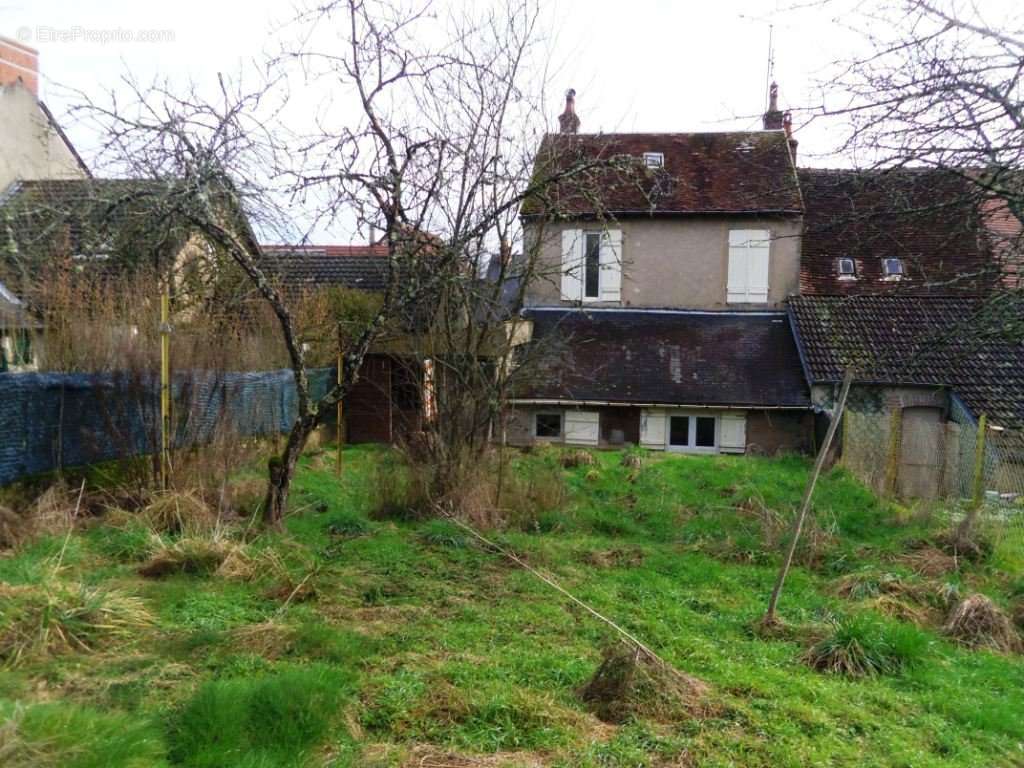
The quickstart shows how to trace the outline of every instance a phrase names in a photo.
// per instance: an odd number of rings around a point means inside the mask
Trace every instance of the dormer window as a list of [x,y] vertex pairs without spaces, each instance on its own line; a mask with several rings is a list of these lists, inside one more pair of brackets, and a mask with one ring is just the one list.
[[660,152],[645,152],[643,155],[643,160],[645,167],[655,169],[664,167],[664,154]]
[[904,269],[902,260],[898,258],[886,258],[882,260],[883,273],[886,279],[899,280],[904,276]]
[[856,279],[856,267],[854,259],[847,257],[842,257],[837,259],[837,271],[840,279]]

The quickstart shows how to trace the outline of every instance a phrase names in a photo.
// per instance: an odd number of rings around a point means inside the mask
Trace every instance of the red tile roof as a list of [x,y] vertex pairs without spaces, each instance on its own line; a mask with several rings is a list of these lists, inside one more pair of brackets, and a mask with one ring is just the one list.
[[[589,164],[593,169],[557,184],[523,204],[522,215],[591,215],[598,212],[617,214],[797,213],[802,210],[799,188],[787,139],[784,131],[761,131],[753,132],[586,134],[548,134],[540,146],[535,163],[535,180]],[[644,152],[663,153],[665,165],[660,170],[643,167]]]
[[[876,171],[816,169],[798,170],[805,207],[801,265],[801,294],[831,295],[896,294],[975,295],[985,292],[998,277],[999,267],[993,257],[980,207],[984,202],[975,186],[958,174],[934,169],[909,169]],[[902,259],[906,276],[897,281],[884,279],[883,261],[886,257]],[[840,257],[855,259],[857,279],[840,279],[837,262]]]

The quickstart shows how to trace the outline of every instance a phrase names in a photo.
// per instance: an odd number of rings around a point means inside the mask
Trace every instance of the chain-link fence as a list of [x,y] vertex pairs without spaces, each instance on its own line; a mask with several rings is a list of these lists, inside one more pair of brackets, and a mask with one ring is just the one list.
[[[154,374],[121,372],[101,374],[0,374],[0,486],[22,477],[58,469],[154,453],[160,446],[160,382]],[[291,370],[255,372],[178,371],[173,375],[171,385],[172,415],[171,444],[174,449],[205,444],[222,435],[245,437],[271,436],[288,431],[297,416],[297,395]],[[323,368],[308,372],[313,398],[324,396],[334,380],[335,369]]]
[[1024,519],[1024,432],[996,427],[973,416],[955,395],[948,395],[945,391],[894,387],[856,387],[851,391],[843,417],[840,462],[880,495],[903,499],[943,500],[960,504],[984,503],[988,509]]

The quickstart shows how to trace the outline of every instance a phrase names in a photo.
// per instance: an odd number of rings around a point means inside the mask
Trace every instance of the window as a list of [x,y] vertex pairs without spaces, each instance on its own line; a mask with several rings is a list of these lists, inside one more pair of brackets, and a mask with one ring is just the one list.
[[643,157],[644,165],[648,168],[662,168],[664,165],[664,155],[660,152],[644,152]]
[[886,278],[895,279],[901,278],[904,274],[903,263],[901,259],[897,258],[885,258],[883,261],[883,273]]
[[562,434],[562,415],[558,413],[539,413],[535,415],[535,428],[534,433],[537,438],[560,438]]
[[584,284],[584,298],[600,298],[600,266],[601,232],[592,232],[585,235]]
[[856,278],[856,269],[854,259],[845,257],[837,259],[837,270],[840,278]]
[[766,230],[729,230],[729,239],[727,287],[727,303],[768,303],[770,241],[770,232]]
[[669,418],[669,429],[668,446],[670,450],[691,451],[714,451],[717,447],[717,417],[713,416],[693,415],[676,415]]

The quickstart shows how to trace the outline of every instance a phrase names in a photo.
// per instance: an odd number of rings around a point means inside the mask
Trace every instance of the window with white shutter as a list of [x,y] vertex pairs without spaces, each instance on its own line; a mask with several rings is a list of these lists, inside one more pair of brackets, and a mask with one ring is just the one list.
[[573,301],[594,302],[598,301],[617,302],[621,300],[622,260],[622,233],[619,229],[586,231],[578,229],[568,229],[562,231],[561,296],[562,301]]
[[770,232],[766,230],[729,230],[729,246],[727,288],[727,303],[767,303],[768,299],[770,258]]

